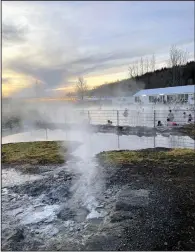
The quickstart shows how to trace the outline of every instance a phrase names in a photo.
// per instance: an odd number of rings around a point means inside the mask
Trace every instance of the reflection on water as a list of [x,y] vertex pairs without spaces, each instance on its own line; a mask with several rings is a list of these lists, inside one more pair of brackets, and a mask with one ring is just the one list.
[[[81,149],[83,145],[87,146],[87,153],[91,153],[95,154],[101,151],[113,149],[118,149],[118,137],[116,134],[100,133],[90,133],[86,131],[73,130],[69,131],[57,130],[47,130],[47,140],[57,140],[78,141],[84,144],[80,147]],[[120,149],[131,149],[150,148],[157,147],[180,148],[194,148],[195,141],[187,136],[177,136],[173,135],[163,136],[159,134],[155,137],[141,137],[134,135],[130,135],[128,136],[124,135],[119,137]],[[35,141],[41,141],[46,140],[46,130],[36,130],[36,131],[21,133],[4,137],[2,139],[2,143],[20,142]]]

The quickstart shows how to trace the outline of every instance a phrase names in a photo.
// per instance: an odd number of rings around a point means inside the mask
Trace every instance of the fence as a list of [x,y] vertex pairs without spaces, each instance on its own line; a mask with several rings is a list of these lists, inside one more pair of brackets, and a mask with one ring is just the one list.
[[[83,122],[91,123],[89,124],[94,125],[106,125],[108,120],[112,121],[112,126],[129,126],[134,127],[139,126],[148,127],[152,129],[156,128],[158,121],[161,121],[166,127],[167,123],[168,110],[148,110],[143,108],[138,110],[129,110],[126,118],[124,115],[124,110],[76,110],[67,112],[65,110],[62,114],[62,110],[58,115],[57,110],[54,114],[50,114],[53,123],[57,125],[58,123],[64,126],[68,124],[78,124],[78,129]],[[113,148],[123,149],[126,148],[141,148],[148,147],[152,148],[157,147],[184,148],[194,148],[195,144],[194,140],[187,136],[172,135],[166,132],[152,135],[139,134],[123,135],[115,134],[115,136],[112,135],[116,140],[115,144],[113,144]],[[45,125],[45,128],[41,130],[31,133],[32,139],[56,140],[57,131],[53,130],[49,130]],[[185,119],[183,114],[184,110],[173,110],[174,120],[177,124],[182,125],[186,123],[188,119],[188,115],[191,114],[194,120],[195,111],[188,111]],[[64,139],[67,140],[72,140],[68,137],[75,135],[65,127],[62,127],[60,133],[58,131],[58,140]],[[98,133],[98,136],[104,141],[111,141],[107,134]],[[94,134],[91,134],[92,139]],[[76,138],[73,140],[77,140]]]
[[[161,121],[163,125],[167,126],[167,118],[169,111],[167,110],[147,110],[143,108],[138,110],[129,110],[127,116],[124,116],[124,110],[86,110],[80,111],[82,110],[76,110],[69,112],[63,112],[58,115],[55,113],[51,120],[55,123],[60,122],[58,123],[70,124],[72,123],[77,124],[83,123],[81,122],[86,121],[93,125],[106,125],[109,119],[111,121],[113,126],[129,126],[134,127],[138,126],[153,127],[157,126],[158,121]],[[188,111],[184,110],[173,110],[174,120],[178,125],[182,125],[188,122],[188,115],[191,114],[194,120],[195,110]],[[184,112],[186,112],[186,116],[184,118]]]

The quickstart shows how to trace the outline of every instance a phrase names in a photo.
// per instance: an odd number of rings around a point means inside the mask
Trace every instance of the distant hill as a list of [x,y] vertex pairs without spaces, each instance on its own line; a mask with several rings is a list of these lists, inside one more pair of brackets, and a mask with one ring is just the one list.
[[134,79],[126,79],[119,81],[102,85],[94,89],[89,91],[90,95],[99,97],[108,96],[128,96],[134,94],[141,89],[148,89],[168,87],[172,86],[191,85],[195,84],[195,61],[186,63],[186,65],[178,66],[170,68],[164,68],[143,74],[143,75],[135,77]]

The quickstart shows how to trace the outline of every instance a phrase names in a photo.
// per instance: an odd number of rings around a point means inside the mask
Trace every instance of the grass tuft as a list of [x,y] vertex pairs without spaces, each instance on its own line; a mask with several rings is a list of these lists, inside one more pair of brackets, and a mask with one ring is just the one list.
[[22,164],[40,165],[55,164],[60,164],[65,163],[68,150],[63,141],[63,146],[61,141],[38,141],[36,142],[27,142],[13,143],[3,144],[2,147],[2,163],[5,164],[15,164],[13,165]]

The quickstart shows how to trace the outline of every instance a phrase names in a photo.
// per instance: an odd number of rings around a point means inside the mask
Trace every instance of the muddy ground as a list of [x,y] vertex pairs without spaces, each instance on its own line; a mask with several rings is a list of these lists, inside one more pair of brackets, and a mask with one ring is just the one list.
[[[63,167],[54,173],[48,173],[45,176],[45,169],[42,173],[42,179],[2,189],[2,250],[22,251],[35,250],[132,250],[195,250],[195,179],[194,164],[190,167],[178,167],[178,173],[173,170],[169,172],[164,172],[164,164],[158,164],[159,170],[153,167],[130,165],[123,165],[120,167],[115,167],[103,166],[97,163],[97,166],[104,179],[104,185],[101,191],[95,195],[96,200],[89,196],[89,202],[96,202],[87,205],[80,201],[75,202],[72,198],[73,194],[70,187],[80,178],[80,174],[72,171]],[[93,183],[98,183],[98,176],[96,176]],[[162,147],[155,150],[162,150]]]

